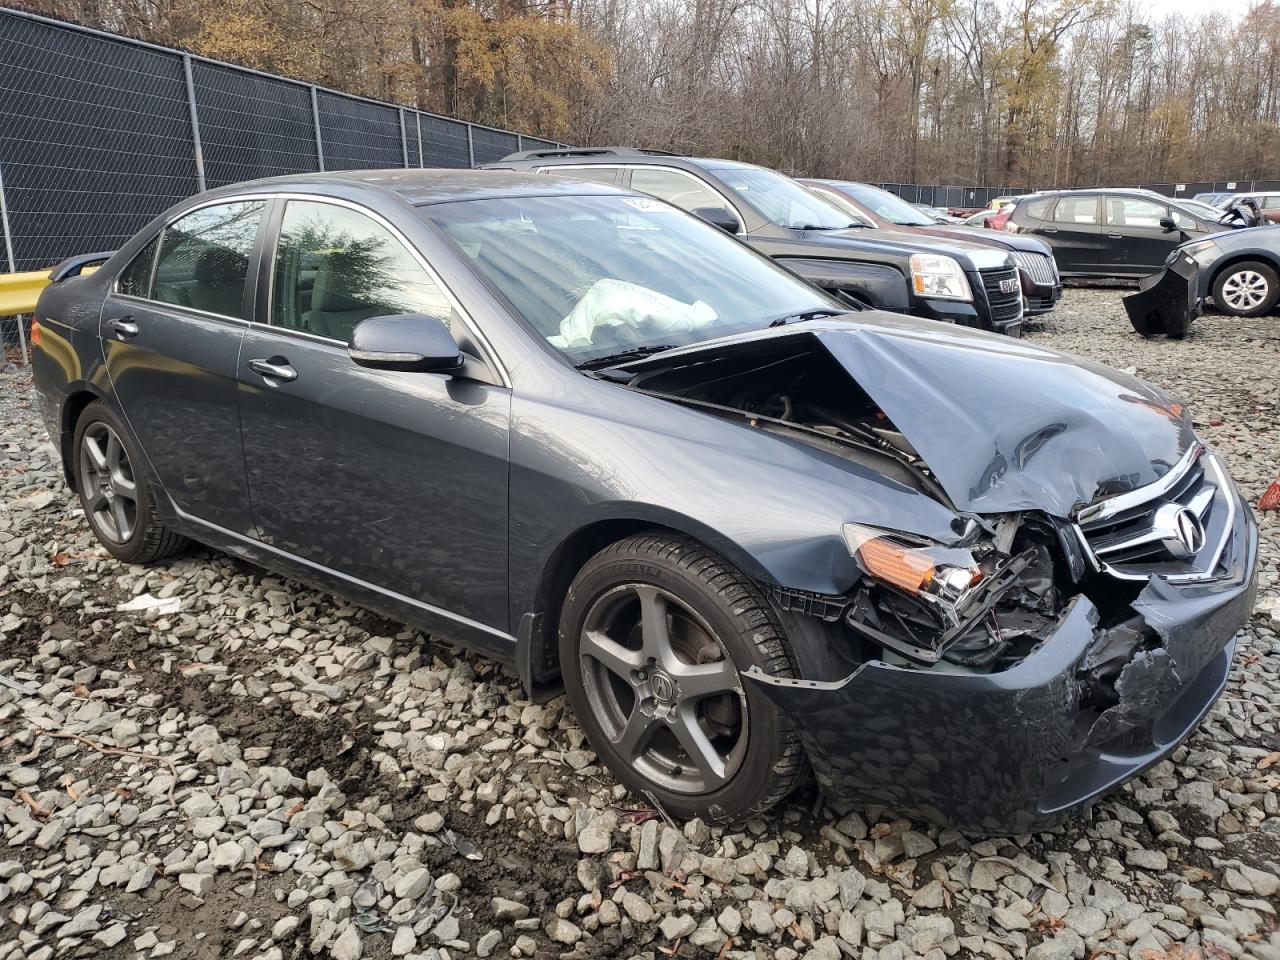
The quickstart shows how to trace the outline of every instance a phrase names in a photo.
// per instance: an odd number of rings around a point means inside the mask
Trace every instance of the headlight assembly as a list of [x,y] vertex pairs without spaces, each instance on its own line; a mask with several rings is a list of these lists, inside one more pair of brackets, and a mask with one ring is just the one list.
[[1202,264],[1210,263],[1218,257],[1221,251],[1214,240],[1202,240],[1182,247],[1182,251],[1191,258]]
[[972,301],[973,297],[969,283],[960,264],[953,258],[936,254],[913,254],[910,259],[912,274],[913,289],[918,296],[966,301]]
[[845,523],[841,531],[851,554],[869,577],[927,603],[941,614],[944,620],[952,624],[958,623],[961,615],[960,608],[970,591],[982,581],[984,573],[970,551],[961,547],[949,547],[901,533],[885,531],[855,523]]

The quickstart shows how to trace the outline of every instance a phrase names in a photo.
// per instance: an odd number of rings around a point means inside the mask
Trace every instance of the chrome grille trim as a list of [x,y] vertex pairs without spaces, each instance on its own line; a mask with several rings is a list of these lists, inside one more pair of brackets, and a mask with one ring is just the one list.
[[1054,285],[1058,283],[1055,263],[1052,257],[1029,251],[1012,251],[1012,255],[1016,263],[1020,268],[1025,269],[1035,283],[1045,285]]
[[[1154,484],[1093,505],[1094,514],[1087,520],[1078,519],[1073,526],[1076,537],[1088,561],[1095,571],[1123,580],[1145,581],[1155,574],[1173,584],[1216,579],[1224,575],[1218,571],[1223,555],[1234,533],[1239,510],[1236,493],[1218,458],[1209,454],[1203,457],[1201,475],[1184,489],[1178,489],[1205,450],[1197,444],[1175,468]],[[1195,556],[1174,563],[1194,564],[1195,570],[1162,572],[1156,567],[1169,564],[1171,560],[1150,561],[1151,570],[1141,570],[1146,558],[1142,555],[1125,560],[1108,560],[1117,555],[1160,542],[1154,530],[1134,532],[1125,537],[1090,536],[1087,525],[1103,525],[1117,518],[1123,524],[1141,522],[1143,508],[1153,516],[1160,507],[1172,502],[1182,502],[1203,522],[1207,516],[1212,522],[1215,503],[1222,503],[1226,515],[1215,542],[1204,544]],[[1123,519],[1124,513],[1138,511],[1138,517]],[[1176,491],[1176,500],[1168,495]]]

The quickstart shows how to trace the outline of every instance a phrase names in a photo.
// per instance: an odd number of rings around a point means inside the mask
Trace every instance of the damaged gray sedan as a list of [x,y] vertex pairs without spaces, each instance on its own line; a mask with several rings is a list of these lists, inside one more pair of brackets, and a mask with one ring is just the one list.
[[1051,823],[1168,755],[1198,724],[1225,686],[1236,634],[1253,607],[1257,525],[1219,459],[1196,438],[1185,408],[1155,387],[1111,369],[1001,336],[839,304],[725,233],[657,200],[594,183],[495,172],[404,171],[291,177],[233,186],[186,201],[148,225],[91,276],[66,263],[38,305],[35,375],[45,417],[90,524],[109,552],[130,562],[155,561],[198,539],[512,663],[535,698],[565,691],[592,745],[622,783],[675,816],[738,820],[763,813],[803,781],[808,766],[833,804],[875,803],[987,832],[1020,832]]

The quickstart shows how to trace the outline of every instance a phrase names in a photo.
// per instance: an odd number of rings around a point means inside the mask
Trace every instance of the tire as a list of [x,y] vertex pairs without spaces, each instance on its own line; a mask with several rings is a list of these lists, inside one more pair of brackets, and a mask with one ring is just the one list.
[[567,696],[592,746],[616,777],[637,796],[651,798],[673,817],[736,823],[764,813],[795,789],[808,767],[792,720],[740,675],[751,665],[783,678],[796,676],[790,647],[760,590],[729,563],[690,538],[656,533],[627,538],[600,551],[582,567],[569,589],[561,611],[558,645]]
[[187,539],[169,529],[156,517],[154,480],[139,449],[118,416],[104,403],[96,401],[85,407],[77,421],[72,445],[73,469],[79,498],[92,531],[106,549],[116,558],[129,563],[146,564],[175,554],[187,546]]
[[1232,316],[1253,317],[1264,315],[1272,310],[1280,297],[1280,278],[1273,266],[1257,261],[1244,261],[1228,266],[1215,278],[1212,291],[1215,304],[1219,312]]

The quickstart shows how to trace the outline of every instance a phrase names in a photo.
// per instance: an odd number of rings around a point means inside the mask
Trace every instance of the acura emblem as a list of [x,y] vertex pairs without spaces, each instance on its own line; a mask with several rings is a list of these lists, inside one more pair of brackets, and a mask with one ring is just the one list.
[[1195,556],[1204,545],[1205,533],[1202,525],[1196,514],[1187,507],[1175,503],[1166,505],[1158,510],[1154,518],[1156,531],[1159,535],[1163,546],[1176,559],[1188,559]]
[[1013,293],[1017,291],[1018,287],[1018,281],[1015,279],[1003,279],[999,281],[999,288],[1002,293]]

